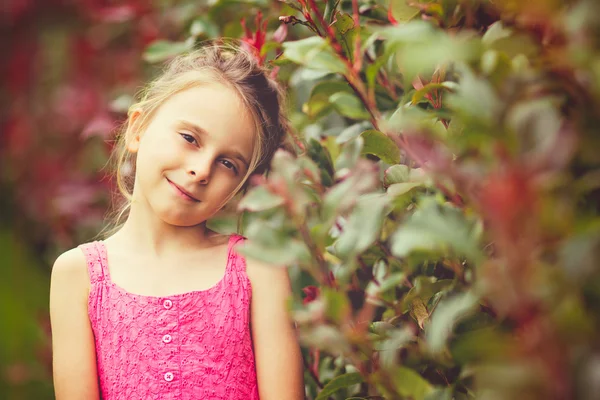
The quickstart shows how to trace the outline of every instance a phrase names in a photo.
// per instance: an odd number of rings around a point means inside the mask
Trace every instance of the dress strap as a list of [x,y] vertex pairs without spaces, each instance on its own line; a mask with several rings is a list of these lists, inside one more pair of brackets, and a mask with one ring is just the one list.
[[78,246],[84,254],[86,259],[88,273],[92,284],[104,280],[105,276],[106,260],[106,254],[105,254],[102,242],[94,241],[96,242],[86,243]]
[[234,270],[239,273],[240,272],[244,274],[246,273],[246,264],[244,256],[237,252],[236,249],[237,246],[242,244],[247,239],[239,234],[235,234],[230,238],[229,247],[229,257],[232,258],[232,265]]

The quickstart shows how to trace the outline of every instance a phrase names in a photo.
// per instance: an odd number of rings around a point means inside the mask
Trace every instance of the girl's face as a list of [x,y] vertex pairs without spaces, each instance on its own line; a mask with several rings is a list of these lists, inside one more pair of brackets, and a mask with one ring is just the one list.
[[[255,138],[254,126],[250,115],[233,90],[219,83],[211,83],[183,91],[173,96],[162,104],[144,131],[139,134],[133,133],[129,146],[130,151],[137,152],[137,164],[133,196],[134,200],[149,207],[160,219],[169,224],[179,226],[192,226],[200,224],[214,214],[242,181],[250,164]],[[134,114],[131,122],[133,127],[138,116]]]

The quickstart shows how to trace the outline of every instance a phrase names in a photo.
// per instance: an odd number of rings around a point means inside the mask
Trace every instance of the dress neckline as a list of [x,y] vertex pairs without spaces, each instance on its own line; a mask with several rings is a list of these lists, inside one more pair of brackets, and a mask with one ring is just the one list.
[[108,266],[108,256],[105,242],[102,240],[95,242],[99,249],[101,257],[101,267],[103,271],[105,283],[114,289],[130,297],[141,299],[153,300],[176,299],[189,297],[194,295],[210,293],[221,287],[229,274],[232,267],[232,260],[234,256],[232,248],[236,235],[230,235],[228,242],[226,267],[223,276],[212,286],[206,289],[187,291],[189,292],[178,293],[161,296],[145,295],[131,292],[117,284],[112,280]]

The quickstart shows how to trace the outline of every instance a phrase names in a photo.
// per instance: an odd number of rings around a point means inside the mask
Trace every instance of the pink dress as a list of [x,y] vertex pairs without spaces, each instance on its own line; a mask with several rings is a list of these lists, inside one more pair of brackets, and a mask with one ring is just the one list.
[[245,260],[231,248],[243,239],[240,235],[230,236],[228,247],[228,260],[224,277],[214,286],[208,289],[163,297],[144,296],[130,293],[113,283],[108,272],[106,250],[103,242],[93,242],[79,246],[86,256],[91,285],[88,302],[88,312],[95,339],[97,367],[102,400],[199,399],[215,399],[240,400],[259,399],[258,395],[254,356],[249,326],[251,287],[245,269]]

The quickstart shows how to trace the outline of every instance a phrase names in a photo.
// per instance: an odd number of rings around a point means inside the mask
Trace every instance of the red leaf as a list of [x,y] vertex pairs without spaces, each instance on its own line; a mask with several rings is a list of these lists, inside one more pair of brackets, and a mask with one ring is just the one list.
[[13,156],[18,157],[24,154],[31,147],[33,126],[30,120],[26,114],[23,113],[10,117],[3,127],[2,131],[6,134],[1,136],[2,140],[0,142],[2,150],[7,152],[9,156]]
[[147,46],[158,39],[160,34],[159,26],[159,22],[155,16],[151,15],[146,15],[141,18],[139,23],[137,27],[139,34],[143,47]]
[[131,5],[127,4],[123,5],[108,7],[104,7],[96,10],[95,15],[96,19],[102,22],[125,22],[133,19],[137,15],[137,10]]
[[283,23],[277,29],[273,34],[273,37],[272,37],[275,42],[281,43],[285,40],[286,36],[287,36],[288,30],[287,24]]
[[97,135],[103,138],[110,138],[114,125],[112,118],[106,113],[101,113],[96,116],[86,125],[81,134],[82,138],[85,139],[95,135]]
[[451,153],[443,144],[418,132],[407,132],[407,134],[401,136],[399,143],[402,148],[406,151],[409,157],[418,163],[422,167],[429,171],[433,172],[448,171],[452,164],[452,157]]
[[491,228],[504,239],[523,237],[526,233],[528,223],[535,214],[537,202],[537,194],[531,175],[515,166],[511,166],[506,170],[498,172],[488,176],[481,190],[479,198],[483,213],[491,224]]
[[388,8],[388,12],[387,16],[389,21],[392,25],[398,25],[398,21],[393,17],[392,9],[392,5],[390,0],[390,4]]
[[5,0],[0,3],[0,15],[6,16],[9,23],[17,23],[19,19],[25,15],[29,11],[33,8],[34,1],[30,0]]
[[420,76],[417,75],[413,81],[412,84],[415,89],[418,90],[422,89],[425,85],[425,84]]
[[81,181],[73,181],[71,182],[66,182],[59,186],[54,196],[53,203],[55,209],[60,215],[67,216],[79,217],[86,213],[96,200],[100,192],[98,184]]
[[311,285],[306,287],[302,289],[303,293],[307,296],[303,299],[303,304],[307,304],[313,301],[318,297],[319,293],[319,288]]
[[12,54],[8,54],[8,60],[6,69],[7,73],[4,82],[10,93],[14,96],[23,92],[25,88],[29,86],[33,81],[34,73],[35,60],[37,56],[37,47],[35,43],[26,39],[16,42],[13,47]]
[[255,18],[255,24],[256,32],[253,34],[246,24],[245,17],[240,22],[244,31],[244,36],[241,38],[245,48],[253,53],[261,66],[264,62],[265,56],[260,54],[266,41],[266,36],[267,20],[262,20],[263,16],[261,11],[258,12]]

